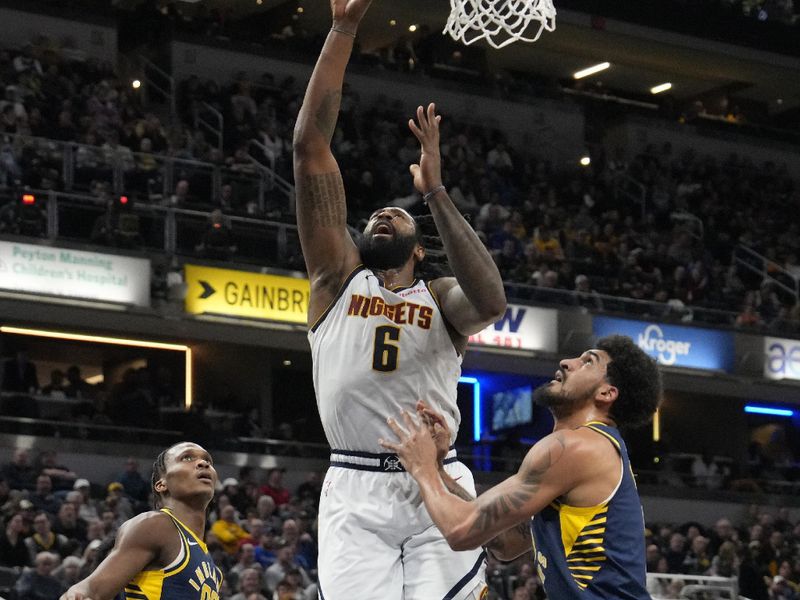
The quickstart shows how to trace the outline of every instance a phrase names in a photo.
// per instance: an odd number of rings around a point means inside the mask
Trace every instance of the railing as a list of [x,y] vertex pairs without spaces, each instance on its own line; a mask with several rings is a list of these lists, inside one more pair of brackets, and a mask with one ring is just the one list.
[[218,150],[223,151],[224,118],[222,113],[206,102],[202,101],[199,105],[194,107],[194,125],[195,129],[207,131],[216,138],[217,142],[216,146]]
[[[238,196],[255,198],[259,207],[264,207],[269,197],[277,191],[279,197],[275,200],[283,212],[290,212],[294,196],[294,187],[267,167],[248,157],[253,172],[238,170],[224,165],[151,153],[133,152],[125,147],[95,146],[16,134],[5,134],[6,144],[11,152],[21,153],[23,148],[32,148],[46,166],[58,172],[64,191],[89,190],[91,183],[97,180],[111,183],[115,194],[136,194],[154,201],[169,197],[174,191],[176,182],[181,179],[190,180],[194,187],[190,192],[200,200],[210,204],[221,196],[221,188],[224,183],[236,184]],[[0,189],[11,186],[22,175],[9,173],[5,164],[0,163]]]
[[[792,296],[796,301],[800,300],[800,279],[774,261],[760,254],[751,248],[743,244],[738,244],[734,251],[734,260],[738,266],[769,281]],[[774,274],[778,273],[779,277]]]
[[144,81],[144,92],[148,102],[152,102],[153,98],[152,89],[159,93],[169,106],[170,116],[174,118],[176,114],[176,87],[174,78],[165,71],[143,56],[139,56],[139,60],[141,64],[143,83]]
[[[151,249],[172,254],[191,255],[196,254],[204,232],[208,226],[210,212],[173,206],[166,203],[136,203],[132,201],[123,206],[107,198],[47,190],[29,190],[37,199],[37,206],[41,199],[46,199],[40,221],[39,237],[55,238],[113,246],[130,249]],[[230,226],[238,247],[235,253],[238,262],[255,262],[260,265],[281,266],[300,251],[296,225],[236,215],[225,215],[226,223]],[[121,216],[125,229],[117,237],[101,236],[99,232],[105,218],[112,224],[119,222]],[[7,198],[12,203],[16,198]]]
[[614,190],[617,197],[622,196],[626,199],[636,204],[640,205],[643,220],[647,213],[647,189],[643,184],[626,173],[619,173],[615,178],[615,185]]
[[739,595],[738,578],[731,578],[695,575],[677,574],[647,573],[647,587],[652,596],[653,600],[680,600],[684,599],[707,600],[749,600]]
[[[289,199],[289,212],[294,212],[293,207],[293,202],[295,190],[294,185],[289,182],[276,173],[276,163],[274,155],[263,143],[255,139],[251,139],[248,146],[248,158],[259,174],[261,183],[269,190],[277,189]],[[257,150],[257,156],[254,156],[253,147]],[[263,157],[268,164],[266,164],[258,157]]]
[[615,296],[593,292],[584,293],[571,290],[541,287],[533,285],[506,281],[504,284],[508,299],[529,302],[533,300],[537,304],[546,304],[578,307],[595,312],[622,313],[629,316],[656,319],[669,321],[696,322],[724,325],[732,325],[738,316],[737,312],[694,306],[677,307],[670,304]]

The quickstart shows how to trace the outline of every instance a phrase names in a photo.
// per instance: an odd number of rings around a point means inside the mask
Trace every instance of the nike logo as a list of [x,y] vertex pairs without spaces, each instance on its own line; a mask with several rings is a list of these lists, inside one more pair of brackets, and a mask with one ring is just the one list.
[[458,476],[460,477],[454,478],[455,483],[456,482],[459,481],[463,476]]
[[198,544],[198,543],[190,541],[188,541],[188,545],[193,546],[197,546]]

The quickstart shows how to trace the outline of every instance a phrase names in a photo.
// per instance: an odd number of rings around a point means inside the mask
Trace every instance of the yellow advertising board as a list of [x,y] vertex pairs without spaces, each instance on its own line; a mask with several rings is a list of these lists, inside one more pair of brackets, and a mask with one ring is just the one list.
[[207,313],[301,324],[306,324],[310,289],[309,280],[277,275],[225,269],[185,264],[184,268],[187,291],[185,302],[186,313],[197,314]]

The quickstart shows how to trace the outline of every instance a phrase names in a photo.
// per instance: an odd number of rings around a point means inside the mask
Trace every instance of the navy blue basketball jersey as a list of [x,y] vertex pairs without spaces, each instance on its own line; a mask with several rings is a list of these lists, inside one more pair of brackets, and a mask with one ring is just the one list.
[[222,573],[216,566],[204,543],[167,508],[160,509],[173,520],[181,540],[181,550],[175,561],[163,569],[142,571],[129,583],[124,587],[124,600],[218,600],[220,587],[222,582]]
[[646,588],[645,540],[643,512],[625,445],[617,429],[599,422],[590,422],[583,426],[605,437],[618,451],[622,459],[620,484],[610,497],[599,505],[588,507],[574,507],[558,501],[552,502],[531,520],[531,529],[536,566],[548,597],[557,600],[575,598],[595,600],[651,600]]

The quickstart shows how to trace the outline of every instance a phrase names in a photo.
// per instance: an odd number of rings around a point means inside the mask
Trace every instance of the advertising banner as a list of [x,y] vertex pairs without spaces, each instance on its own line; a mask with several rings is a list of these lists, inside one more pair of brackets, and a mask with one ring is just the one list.
[[145,306],[150,306],[150,261],[145,259],[64,248],[0,241],[0,289],[35,294],[62,296],[79,299]]
[[310,287],[308,279],[192,265],[186,264],[185,269],[185,278],[187,286],[185,309],[188,313],[195,314],[206,313],[300,324],[306,324]]
[[637,345],[663,365],[709,370],[719,370],[729,372],[733,370],[735,359],[734,339],[732,333],[722,331],[606,317],[593,317],[593,334],[598,337],[617,334],[630,336]]
[[508,304],[505,315],[499,321],[469,338],[469,343],[476,346],[484,346],[514,349],[542,351],[556,353],[558,344],[557,311],[550,309],[520,305]]

